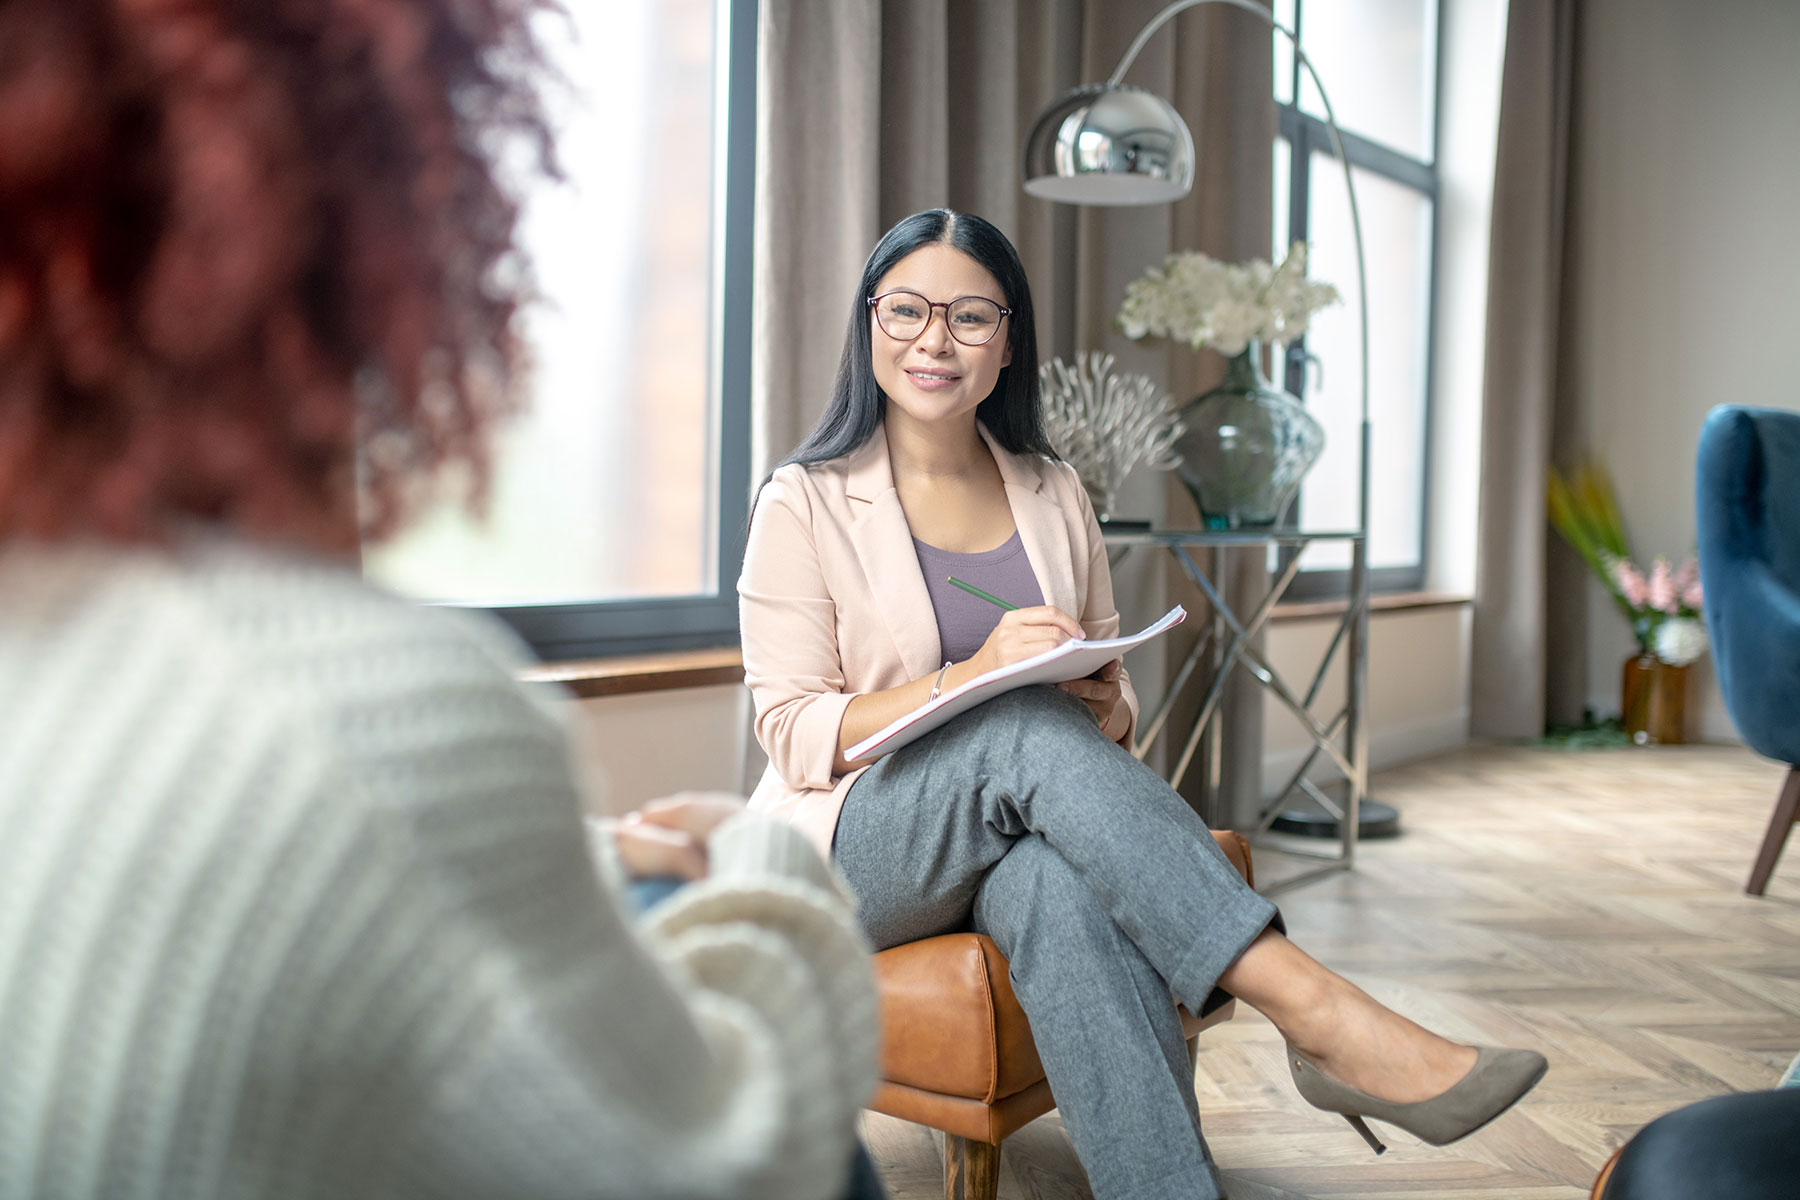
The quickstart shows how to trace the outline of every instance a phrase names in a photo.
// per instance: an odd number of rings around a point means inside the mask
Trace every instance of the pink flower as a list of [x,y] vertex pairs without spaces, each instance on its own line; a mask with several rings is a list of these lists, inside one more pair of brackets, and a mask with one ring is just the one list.
[[1677,594],[1684,594],[1688,589],[1698,578],[1698,568],[1697,559],[1690,556],[1675,570],[1673,582]]
[[1648,594],[1648,586],[1642,573],[1628,560],[1621,559],[1615,561],[1612,568],[1614,580],[1628,605],[1634,608],[1639,608],[1645,605]]
[[1673,614],[1678,612],[1678,592],[1670,566],[1666,559],[1659,557],[1654,564],[1648,586],[1648,602],[1651,607],[1664,613]]
[[1682,603],[1687,608],[1696,611],[1704,610],[1704,597],[1703,586],[1697,575],[1682,591]]

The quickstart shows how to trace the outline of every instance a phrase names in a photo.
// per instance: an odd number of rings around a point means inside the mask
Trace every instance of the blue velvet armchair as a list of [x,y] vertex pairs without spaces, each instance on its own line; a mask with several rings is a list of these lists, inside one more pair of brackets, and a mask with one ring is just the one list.
[[1701,429],[1696,478],[1698,548],[1707,623],[1720,690],[1738,731],[1751,749],[1791,766],[1745,891],[1761,896],[1800,809],[1800,717],[1800,412],[1726,405],[1712,410]]

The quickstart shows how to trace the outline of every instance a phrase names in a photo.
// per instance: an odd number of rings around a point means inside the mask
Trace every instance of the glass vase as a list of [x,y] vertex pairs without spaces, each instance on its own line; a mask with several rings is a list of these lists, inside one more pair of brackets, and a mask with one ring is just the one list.
[[1243,352],[1230,359],[1222,382],[1184,407],[1180,415],[1187,430],[1174,446],[1183,458],[1177,471],[1195,500],[1206,529],[1227,530],[1269,528],[1277,525],[1305,475],[1321,455],[1325,441],[1323,427],[1292,395],[1274,386],[1262,372],[1260,344],[1252,341]]
[[1626,733],[1637,745],[1681,744],[1685,742],[1685,707],[1687,666],[1677,666],[1662,662],[1653,655],[1641,652],[1625,660],[1622,677],[1621,722]]

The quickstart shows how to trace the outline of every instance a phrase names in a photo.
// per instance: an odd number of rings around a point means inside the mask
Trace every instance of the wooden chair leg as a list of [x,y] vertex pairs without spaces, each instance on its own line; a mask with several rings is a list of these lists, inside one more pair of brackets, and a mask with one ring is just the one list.
[[1000,1145],[964,1138],[946,1133],[944,1155],[946,1200],[997,1200],[1000,1153]]
[[1746,893],[1753,895],[1762,895],[1791,828],[1800,817],[1800,768],[1791,766],[1783,785],[1763,843],[1746,886]]

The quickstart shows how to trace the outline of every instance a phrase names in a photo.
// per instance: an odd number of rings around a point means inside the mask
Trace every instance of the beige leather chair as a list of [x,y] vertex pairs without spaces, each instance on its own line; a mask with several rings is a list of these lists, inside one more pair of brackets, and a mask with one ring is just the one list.
[[[883,1080],[871,1105],[873,1110],[944,1131],[947,1200],[995,1200],[1002,1140],[1055,1105],[1024,1014],[1015,999],[1004,957],[986,935],[958,932],[894,947],[874,956],[883,1021]],[[1199,1017],[1180,1009],[1192,1061],[1198,1031],[1231,1017],[1235,1002],[1216,991]],[[1253,881],[1248,843],[1235,832],[1214,832],[1220,846],[1248,881]]]

